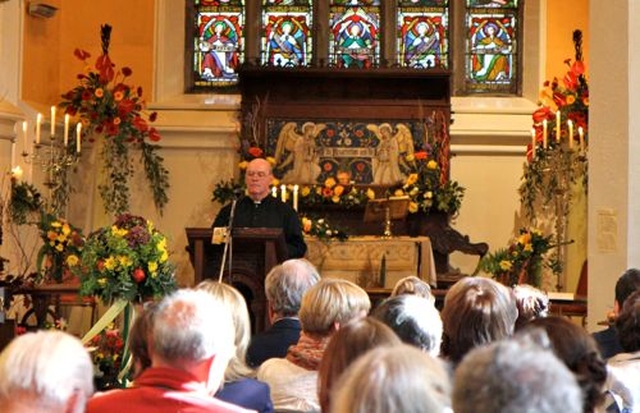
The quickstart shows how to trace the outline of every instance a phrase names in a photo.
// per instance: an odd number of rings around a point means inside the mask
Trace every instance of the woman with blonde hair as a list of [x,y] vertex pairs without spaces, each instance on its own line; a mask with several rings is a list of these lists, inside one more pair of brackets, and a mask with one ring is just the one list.
[[245,361],[247,348],[249,344],[251,336],[250,318],[245,299],[239,291],[231,285],[211,280],[204,280],[196,288],[207,292],[224,304],[231,310],[235,332],[234,346],[236,350],[225,371],[224,382],[222,386],[214,396],[218,399],[260,412],[273,412],[273,406],[268,385],[255,379],[255,370],[248,367]]

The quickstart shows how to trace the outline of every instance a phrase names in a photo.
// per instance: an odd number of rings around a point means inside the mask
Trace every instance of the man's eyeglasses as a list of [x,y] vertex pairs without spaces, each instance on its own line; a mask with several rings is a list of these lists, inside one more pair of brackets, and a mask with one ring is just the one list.
[[268,172],[262,171],[249,171],[245,174],[249,177],[256,177],[263,178],[268,176],[269,174]]

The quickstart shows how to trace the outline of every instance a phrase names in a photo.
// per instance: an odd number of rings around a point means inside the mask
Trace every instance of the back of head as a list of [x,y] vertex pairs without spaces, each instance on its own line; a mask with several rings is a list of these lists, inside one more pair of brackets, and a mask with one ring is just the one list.
[[274,267],[268,274],[265,279],[265,293],[270,306],[275,313],[284,317],[289,317],[296,316],[299,311],[302,297],[306,291],[320,280],[320,276],[312,263],[305,259],[292,259]]
[[615,290],[615,298],[618,304],[620,309],[622,309],[624,305],[625,300],[634,292],[640,290],[640,269],[631,268],[626,271],[621,275],[616,283]]
[[383,413],[392,412],[415,413],[444,412],[450,405],[450,384],[448,375],[440,361],[412,346],[401,344],[394,346],[388,346],[375,348],[356,360],[344,373],[334,387],[335,390],[331,397],[331,413]]
[[390,296],[392,297],[400,295],[415,295],[423,297],[428,299],[433,302],[435,300],[432,294],[430,285],[426,282],[419,278],[415,276],[410,276],[402,278],[398,281],[394,287]]
[[542,328],[546,332],[556,356],[574,373],[583,393],[583,402],[586,411],[590,411],[601,402],[603,387],[607,377],[606,364],[601,357],[596,343],[592,336],[583,328],[563,317],[553,316],[534,320],[527,324],[526,329]]
[[372,312],[372,316],[389,326],[400,338],[403,342],[417,347],[435,356],[439,355],[443,329],[443,325],[439,313],[435,307],[428,299],[415,295],[401,295],[394,297],[390,297],[383,302]]
[[370,309],[371,305],[368,295],[363,289],[348,280],[332,278],[324,278],[304,294],[301,305],[299,316],[302,329],[305,333],[325,336],[331,333],[335,326],[343,325],[356,318],[360,318],[366,315]]
[[443,322],[443,338],[442,353],[454,363],[458,363],[467,352],[477,346],[482,345],[511,336],[513,332],[518,313],[511,290],[505,286],[489,278],[475,277],[465,277],[452,286],[446,294],[443,308],[441,315]]
[[381,322],[369,317],[349,322],[333,335],[327,346],[319,368],[318,377],[318,393],[322,411],[328,411],[331,389],[343,371],[355,360],[369,350],[384,345],[396,345],[402,342],[391,329]]
[[214,356],[228,360],[233,354],[234,344],[234,331],[230,309],[221,302],[214,299],[208,292],[184,289],[165,297],[159,304],[157,309],[153,331],[154,355],[174,368],[181,369],[192,363],[197,363]]
[[[78,339],[63,332],[49,330],[25,334],[14,339],[0,355],[0,405],[3,411],[12,411],[83,412],[88,398],[93,394],[93,368],[89,355]],[[75,401],[75,409],[70,407],[70,403]]]
[[536,318],[545,317],[548,315],[549,309],[549,298],[545,292],[530,285],[524,284],[513,286],[513,290],[518,311],[518,317],[516,321],[516,329],[518,329],[528,322]]
[[640,290],[627,297],[623,309],[616,321],[616,325],[621,346],[625,352],[632,353],[640,350]]
[[150,350],[152,347],[152,334],[157,302],[150,302],[145,304],[144,308],[134,321],[131,327],[129,335],[129,349],[131,353],[134,365],[134,378],[147,368],[151,366],[151,357]]
[[581,392],[572,373],[565,366],[552,352],[541,347],[526,338],[507,339],[471,350],[458,366],[455,373],[452,406],[455,413],[520,413],[525,412],[548,413],[582,413]]
[[235,354],[230,362],[225,375],[226,381],[233,381],[245,376],[252,375],[252,370],[247,367],[245,363],[246,353],[251,337],[251,323],[246,301],[240,292],[235,288],[228,284],[211,280],[205,280],[198,285],[195,289],[207,291],[216,301],[220,302],[230,310],[233,318]]

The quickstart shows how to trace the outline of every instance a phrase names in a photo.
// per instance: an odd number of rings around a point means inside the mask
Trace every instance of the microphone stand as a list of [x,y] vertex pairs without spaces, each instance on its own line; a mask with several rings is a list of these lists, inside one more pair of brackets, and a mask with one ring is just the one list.
[[226,237],[219,274],[218,282],[222,282],[222,279],[224,271],[227,255],[229,256],[228,269],[229,274],[231,274],[232,268],[232,253],[233,249],[232,245],[233,239],[232,234],[235,211],[238,199],[234,197],[231,204],[228,226],[227,227]]

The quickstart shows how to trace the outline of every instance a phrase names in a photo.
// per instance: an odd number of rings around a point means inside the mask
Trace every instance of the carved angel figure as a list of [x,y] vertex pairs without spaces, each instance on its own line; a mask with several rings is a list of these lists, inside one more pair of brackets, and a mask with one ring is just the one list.
[[376,156],[373,160],[373,184],[380,185],[394,185],[406,178],[400,169],[400,165],[407,166],[404,157],[414,153],[413,141],[410,129],[405,125],[401,123],[396,124],[396,131],[394,135],[392,126],[388,123],[383,123],[379,125],[371,124],[367,125],[367,129],[373,132],[379,139],[379,143],[376,149]]
[[298,133],[296,122],[288,122],[281,129],[276,147],[275,157],[276,169],[284,170],[288,165],[293,164],[293,167],[285,173],[281,180],[282,183],[309,184],[315,184],[321,171],[318,161],[316,138],[322,130],[326,128],[326,124],[317,124],[313,122],[307,122],[302,125],[301,133]]

